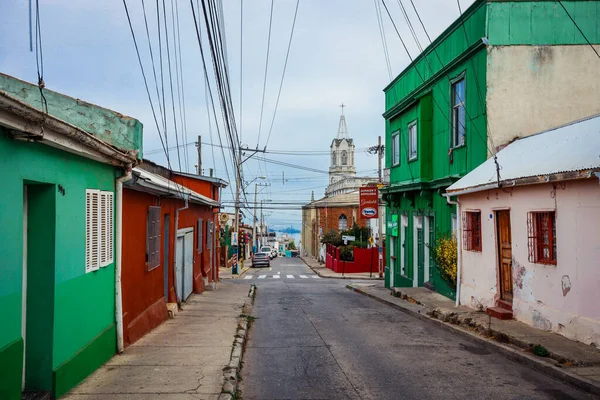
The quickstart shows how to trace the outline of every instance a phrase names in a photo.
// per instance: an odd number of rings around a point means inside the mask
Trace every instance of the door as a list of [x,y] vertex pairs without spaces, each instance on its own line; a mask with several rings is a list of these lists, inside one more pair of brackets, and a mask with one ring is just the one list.
[[189,297],[193,290],[193,233],[194,235],[193,228],[186,228],[188,229],[178,230],[176,241],[175,257],[176,257],[175,269],[176,291],[178,301],[184,301]]
[[418,285],[421,286],[424,280],[423,275],[424,277],[425,263],[425,253],[424,236],[424,232],[422,226],[417,228],[417,269]]
[[427,224],[427,232],[425,248],[426,254],[425,259],[427,263],[425,271],[425,281],[431,283],[433,282],[432,275],[432,268],[434,264],[435,260],[435,255],[432,249],[435,243],[435,232],[434,225],[435,221],[433,215],[426,218]]
[[510,215],[510,211],[508,210],[496,211],[498,247],[498,256],[500,291],[501,300],[512,302],[513,298],[512,271],[512,247],[511,238]]
[[169,214],[165,214],[164,217],[163,230],[164,228],[163,237],[163,243],[164,253],[163,265],[164,287],[164,296],[167,303],[168,303],[169,281],[169,243],[170,235],[169,237],[170,222],[170,218]]

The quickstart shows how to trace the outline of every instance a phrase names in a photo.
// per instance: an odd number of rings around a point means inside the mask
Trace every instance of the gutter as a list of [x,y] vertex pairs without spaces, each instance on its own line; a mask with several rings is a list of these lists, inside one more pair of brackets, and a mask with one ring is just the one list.
[[32,106],[14,98],[5,92],[0,90],[0,109],[20,117],[28,122],[32,122],[37,125],[32,125],[14,118],[6,120],[0,118],[4,125],[10,129],[14,129],[31,134],[34,139],[43,140],[53,143],[64,148],[66,144],[52,137],[51,133],[40,130],[38,124],[51,129],[57,133],[67,137],[81,144],[90,149],[94,150],[111,159],[116,160],[125,165],[138,163],[137,157],[138,151],[127,152],[119,150],[115,147],[99,139],[93,135],[52,115],[43,112]]
[[122,353],[124,349],[123,326],[122,286],[121,285],[122,259],[122,235],[123,197],[123,183],[131,179],[132,177],[132,165],[130,164],[126,167],[124,175],[116,179],[116,252],[115,275],[115,314],[117,338],[117,352]]
[[450,200],[451,195],[447,194],[443,194],[444,197],[446,197],[447,203],[457,205],[457,230],[456,234],[457,244],[457,274],[456,295],[456,299],[455,306],[459,306],[460,304],[461,275],[462,265],[462,255],[461,232],[461,220],[462,222],[461,213],[461,208],[459,200],[454,201]]

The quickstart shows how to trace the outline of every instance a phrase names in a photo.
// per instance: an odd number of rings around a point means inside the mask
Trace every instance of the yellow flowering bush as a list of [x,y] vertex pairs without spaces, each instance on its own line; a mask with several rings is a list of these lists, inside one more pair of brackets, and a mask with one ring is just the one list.
[[456,288],[457,272],[457,244],[456,240],[453,236],[448,234],[449,235],[440,235],[437,239],[433,251],[434,251],[436,267],[441,277],[452,289]]

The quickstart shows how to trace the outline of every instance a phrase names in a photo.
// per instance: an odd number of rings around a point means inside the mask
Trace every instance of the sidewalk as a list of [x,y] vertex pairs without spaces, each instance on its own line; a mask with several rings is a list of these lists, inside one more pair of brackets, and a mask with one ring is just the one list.
[[114,357],[63,398],[70,400],[119,400],[123,399],[142,400],[161,399],[165,400],[186,399],[231,399],[230,395],[222,394],[227,375],[223,373],[229,366],[236,337],[245,336],[245,319],[239,318],[248,299],[249,285],[240,285],[223,282],[218,285],[218,290],[192,296],[174,318],[167,321],[129,347],[121,354]]
[[[455,307],[454,301],[425,288],[396,288],[392,290],[385,288],[383,282],[355,283],[346,286],[352,290],[393,306],[422,320],[427,320],[488,347],[492,347],[497,351],[509,358],[594,394],[600,395],[600,351],[593,346],[570,340],[558,334],[537,329],[515,320],[501,320],[493,318],[484,313],[463,306]],[[536,345],[541,345],[550,352],[547,358],[533,355],[532,348]]]
[[378,272],[375,267],[372,276],[369,272],[363,273],[349,273],[345,274],[337,273],[325,267],[325,265],[320,263],[316,260],[310,257],[305,257],[299,256],[306,265],[310,268],[318,275],[323,278],[353,279],[372,280],[384,280],[378,277]]
[[241,277],[243,275],[251,268],[252,264],[252,260],[250,259],[248,260],[244,260],[244,267],[239,269],[238,274],[232,274],[232,268],[226,268],[220,267],[219,270],[219,277],[221,280],[232,279],[237,279]]

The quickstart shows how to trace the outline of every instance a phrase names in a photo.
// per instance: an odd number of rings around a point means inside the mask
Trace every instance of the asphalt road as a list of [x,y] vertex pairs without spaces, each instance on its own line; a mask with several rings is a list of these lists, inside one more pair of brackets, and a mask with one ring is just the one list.
[[244,400],[291,399],[590,399],[594,397],[487,350],[449,332],[345,288],[348,280],[310,278],[314,273],[299,259],[277,259],[272,262],[271,269],[252,269],[246,274],[253,278],[236,280],[240,283],[256,283],[257,295],[253,313],[256,319],[251,330],[243,367],[241,387]]

